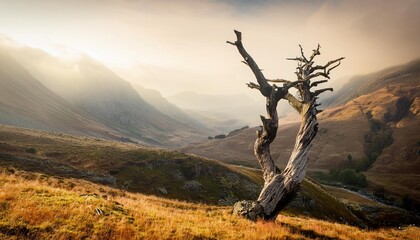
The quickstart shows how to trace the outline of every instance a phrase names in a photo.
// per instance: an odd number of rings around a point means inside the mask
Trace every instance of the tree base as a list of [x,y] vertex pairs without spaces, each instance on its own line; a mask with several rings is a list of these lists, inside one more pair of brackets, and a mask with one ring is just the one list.
[[243,217],[252,221],[256,221],[258,219],[264,219],[265,217],[264,210],[263,212],[263,207],[258,203],[254,201],[249,201],[243,200],[245,201],[240,201],[235,203],[233,207],[233,214],[236,215]]

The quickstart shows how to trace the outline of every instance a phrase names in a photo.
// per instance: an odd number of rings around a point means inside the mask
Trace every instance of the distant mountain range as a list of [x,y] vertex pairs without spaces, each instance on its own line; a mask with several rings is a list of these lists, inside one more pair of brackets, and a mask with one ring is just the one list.
[[[61,98],[59,102],[63,102],[92,119],[102,126],[107,126],[108,132],[115,132],[122,136],[144,144],[167,146],[183,145],[191,141],[197,141],[206,137],[206,131],[197,124],[185,114],[179,118],[182,114],[180,110],[177,117],[173,112],[163,113],[143,99],[131,84],[118,76],[102,64],[85,55],[78,56],[74,59],[64,60],[57,58],[37,49],[27,48],[6,48],[2,51],[6,51],[12,57],[3,61],[12,61],[30,76],[25,79],[20,78],[21,88],[27,91],[26,95],[31,91],[36,92],[30,94],[41,94],[38,89],[26,87],[26,79],[35,79],[57,98]],[[22,126],[16,122],[25,121],[17,118],[12,119],[3,114],[0,118],[6,124]],[[3,79],[10,82],[19,77],[9,73],[3,73]],[[44,124],[49,125],[51,129],[61,132],[62,128],[56,128],[49,124],[50,119],[45,119]],[[15,110],[4,107],[3,111],[13,112]],[[45,99],[44,107],[49,105],[49,100]],[[4,105],[10,100],[4,98]],[[62,125],[66,125],[66,121],[62,121]],[[32,122],[31,118],[26,121]],[[169,109],[161,109],[165,111]]]
[[[146,88],[138,84],[129,82],[123,79],[99,62],[86,55],[76,53],[67,58],[59,58],[41,50],[27,47],[17,47],[2,45],[1,49],[9,57],[3,61],[12,61],[27,73],[30,77],[42,85],[64,103],[81,113],[99,126],[106,127],[107,131],[117,135],[123,140],[134,141],[144,144],[162,146],[178,146],[205,140],[209,136],[220,134],[225,134],[235,129],[259,124],[259,119],[255,112],[264,113],[264,105],[245,95],[208,95],[191,92],[185,92],[165,98],[156,90]],[[44,119],[42,125],[34,122],[42,113],[33,113],[31,117],[10,117],[4,113],[0,117],[0,123],[59,131],[66,131],[66,121],[61,121],[61,128],[49,123],[50,119]],[[6,107],[7,100],[5,98],[2,112],[14,113],[15,109],[10,109]],[[39,91],[35,88],[30,89],[25,86],[26,82],[21,79],[21,88],[27,91]],[[13,77],[6,80],[11,82],[16,76],[11,73],[7,73]],[[4,72],[3,76],[4,82],[8,75]],[[21,124],[21,122],[31,122],[31,124]],[[47,106],[48,99],[42,105]]]

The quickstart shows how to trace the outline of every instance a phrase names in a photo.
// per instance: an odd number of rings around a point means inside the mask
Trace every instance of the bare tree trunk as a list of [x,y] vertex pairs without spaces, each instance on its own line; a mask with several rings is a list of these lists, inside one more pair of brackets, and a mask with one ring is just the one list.
[[[262,124],[261,129],[257,131],[257,138],[254,147],[254,153],[263,170],[264,186],[257,201],[245,201],[237,202],[234,206],[234,214],[240,215],[252,220],[260,219],[275,219],[278,214],[288,203],[293,198],[306,174],[308,159],[308,154],[311,147],[311,142],[317,133],[318,125],[316,114],[322,111],[315,108],[320,105],[316,103],[317,96],[323,92],[328,90],[332,91],[332,88],[320,89],[313,92],[310,89],[329,80],[320,80],[311,82],[311,79],[322,76],[328,79],[330,71],[340,65],[341,58],[331,61],[324,65],[319,65],[313,66],[315,57],[320,54],[318,46],[308,60],[304,54],[302,47],[299,44],[301,51],[301,56],[299,57],[288,59],[297,61],[298,65],[296,73],[298,80],[294,82],[282,79],[270,80],[265,78],[257,64],[247,52],[243,46],[241,33],[235,30],[237,40],[233,43],[228,41],[228,43],[236,46],[239,52],[245,61],[242,61],[251,68],[257,80],[258,84],[251,82],[247,84],[250,88],[258,89],[262,95],[266,97],[266,103],[267,117],[261,116]],[[270,152],[270,145],[274,140],[277,134],[278,126],[277,103],[282,99],[288,100],[290,104],[301,116],[301,125],[298,133],[293,151],[286,167],[283,171],[280,171],[273,161]],[[287,91],[294,86],[299,92],[300,98],[297,99]],[[283,87],[277,87],[274,83],[272,86],[269,82],[283,83]],[[331,67],[334,63],[338,63]]]

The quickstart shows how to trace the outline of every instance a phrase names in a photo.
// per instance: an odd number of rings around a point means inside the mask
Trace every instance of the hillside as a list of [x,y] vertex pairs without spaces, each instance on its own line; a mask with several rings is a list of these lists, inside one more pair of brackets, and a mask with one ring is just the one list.
[[231,215],[231,210],[227,207],[220,207],[202,204],[193,204],[134,193],[130,193],[76,179],[59,179],[44,175],[30,174],[22,172],[3,171],[0,175],[0,183],[2,187],[0,193],[0,239],[43,239],[47,238],[62,239],[81,239],[85,238],[94,239],[315,239],[415,239],[420,233],[420,229],[414,226],[373,230],[366,230],[342,224],[312,219],[282,215],[274,222],[258,222],[254,223]]
[[[363,115],[355,105],[352,109],[354,119],[344,119],[337,122],[333,118],[320,120],[320,130],[315,140],[312,148],[309,154],[310,159],[309,166],[312,169],[328,169],[332,166],[339,166],[345,164],[346,157],[349,153],[356,158],[364,158],[364,135],[369,132],[369,126]],[[257,127],[242,130],[242,131],[236,135],[219,140],[208,140],[204,142],[190,144],[186,147],[178,148],[181,152],[194,154],[220,160],[232,164],[236,164],[253,167],[260,167],[253,154],[253,149],[256,136]],[[272,156],[278,166],[285,166],[292,151],[294,145],[295,137],[298,131],[300,123],[294,122],[284,123],[280,122],[277,137],[272,144],[271,151]],[[347,128],[342,127],[347,124]]]
[[[94,138],[84,138],[58,133],[50,133],[19,128],[0,126],[0,168],[8,172],[23,172],[27,174],[62,179],[79,179],[112,187],[116,190],[156,195],[161,197],[217,205],[231,205],[235,202],[242,199],[255,199],[260,191],[262,182],[261,173],[256,169],[221,164],[220,162],[174,152],[145,148],[135,144],[107,141]],[[353,210],[349,210],[347,204],[331,195],[328,191],[311,180],[305,180],[296,197],[284,211],[285,214],[291,214],[297,216],[304,216],[359,226],[368,226],[373,227],[407,224],[417,221],[409,214],[401,210],[378,205],[374,202],[368,202],[366,206],[357,203]],[[356,210],[367,206],[376,211],[382,211],[381,216],[374,213],[360,213]]]
[[256,198],[260,188],[259,183],[250,178],[214,161],[179,153],[143,147],[136,144],[108,141],[95,138],[78,137],[59,133],[51,133],[4,126],[0,126],[0,165],[43,174],[65,178],[78,178],[115,187],[115,188],[151,194],[155,194],[175,199],[205,202],[215,204],[234,201],[239,198]]
[[[310,160],[308,169],[326,171],[332,169],[352,168],[366,172],[368,184],[368,191],[384,196],[394,204],[402,204],[400,199],[408,197],[410,203],[415,203],[410,207],[418,210],[420,193],[417,182],[420,177],[419,145],[420,139],[419,99],[420,85],[420,61],[414,61],[409,63],[355,79],[354,86],[352,81],[348,83],[338,95],[337,104],[333,104],[326,108],[319,116],[320,128],[309,155]],[[209,140],[205,142],[192,144],[179,150],[183,152],[195,154],[235,164],[259,167],[253,155],[253,146],[256,128],[244,129],[240,134],[218,140]],[[279,166],[284,166],[290,155],[298,128],[298,123],[283,122],[281,118],[277,138],[271,146],[271,153]],[[395,179],[400,179],[396,184]]]
[[[57,133],[51,133],[4,126],[0,126],[0,167],[15,170],[61,178],[72,178],[81,179],[110,186],[117,189],[133,192],[158,195],[167,198],[218,205],[230,205],[241,199],[256,199],[262,186],[262,180],[260,172],[253,169],[221,164],[220,162],[178,153],[142,147],[134,144],[109,141],[91,138],[83,138]],[[362,221],[357,218],[342,204],[324,190],[310,182],[305,182],[295,201],[289,206],[288,211],[328,220],[351,223],[355,225],[363,225]],[[314,205],[307,202],[318,203]]]
[[[133,144],[102,140],[95,138],[77,137],[59,133],[52,133],[12,127],[0,126],[0,134],[0,236],[7,239],[19,238],[40,239],[46,236],[58,238],[83,238],[86,234],[96,238],[144,237],[153,239],[156,235],[172,238],[192,238],[198,233],[201,237],[246,238],[235,233],[247,226],[254,228],[255,224],[230,215],[230,205],[240,199],[255,199],[261,187],[261,177],[259,172],[253,169],[220,164],[219,162],[178,153],[146,148]],[[307,238],[329,236],[333,238],[339,234],[349,234],[347,238],[385,236],[391,237],[408,236],[417,233],[418,229],[410,227],[404,232],[387,229],[368,232],[346,225],[342,225],[337,222],[363,227],[403,226],[416,221],[406,212],[367,201],[358,202],[350,201],[353,205],[350,209],[347,201],[355,196],[339,200],[322,187],[311,181],[305,180],[297,196],[279,217],[275,223],[265,223],[261,226],[271,225],[267,231],[274,236],[286,236],[290,234]],[[216,222],[229,225],[228,231],[208,231],[220,227]],[[168,198],[189,201],[183,202],[166,199]],[[359,212],[366,208],[374,212]],[[312,228],[317,224],[322,224],[322,228]],[[301,229],[300,224],[307,225],[306,229]],[[327,222],[307,218],[325,219]],[[326,230],[334,226],[334,231]]]
[[138,141],[154,145],[162,145],[166,146],[183,145],[188,141],[195,141],[203,138],[199,130],[185,123],[180,122],[161,112],[143,100],[128,82],[117,75],[101,63],[85,55],[78,54],[67,59],[60,59],[38,49],[10,47],[6,49],[11,56],[47,87],[70,103],[86,111],[98,121],[112,129]]
[[353,99],[359,96],[367,94],[373,92],[389,85],[400,85],[402,80],[406,84],[415,85],[419,84],[417,79],[420,63],[420,59],[397,66],[390,67],[378,72],[370,73],[372,74],[362,75],[356,76],[348,80],[348,82],[336,92],[333,93],[334,98],[330,98],[331,100],[330,104],[335,105],[335,106],[344,104]]
[[112,139],[117,139],[119,138],[115,131],[96,121],[86,113],[76,107],[72,106],[47,88],[36,79],[25,69],[11,58],[8,54],[0,50],[0,123],[24,127],[54,131],[59,131],[79,135],[93,136]]
[[[319,115],[320,129],[310,154],[311,162],[309,167],[325,169],[346,165],[346,155],[351,154],[353,159],[361,160],[365,157],[366,137],[374,131],[380,130],[371,124],[380,124],[382,128],[392,130],[392,136],[393,140],[390,146],[384,148],[378,159],[377,164],[372,167],[371,171],[394,171],[418,173],[419,167],[418,155],[416,150],[420,135],[409,133],[417,132],[419,124],[419,99],[418,94],[420,86],[420,60],[385,71],[387,73],[369,80],[368,76],[378,76],[379,73],[370,75],[363,78],[365,84],[352,90],[356,91],[369,89],[373,92],[366,93],[343,104],[329,107]],[[181,149],[183,152],[192,153],[233,163],[238,163],[253,166],[257,164],[252,155],[252,151],[256,128],[250,128],[237,135],[221,140],[214,140],[191,145]],[[296,123],[283,123],[281,119],[277,138],[272,145],[273,155],[280,165],[286,162],[294,143],[294,137],[300,124]],[[401,154],[393,154],[397,148],[402,150]],[[357,95],[349,92],[349,96]]]

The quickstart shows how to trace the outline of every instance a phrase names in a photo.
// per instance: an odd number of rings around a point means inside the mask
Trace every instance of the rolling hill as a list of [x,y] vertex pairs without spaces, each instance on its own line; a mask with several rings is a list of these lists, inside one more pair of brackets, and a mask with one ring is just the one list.
[[[226,165],[216,161],[169,151],[147,148],[134,144],[103,140],[95,138],[79,137],[58,133],[50,133],[6,126],[0,126],[0,167],[11,170],[67,179],[80,179],[109,186],[120,190],[157,195],[162,197],[216,205],[230,205],[241,199],[256,199],[261,188],[262,180],[259,171],[252,169]],[[288,210],[296,213],[305,208],[307,215],[334,221],[344,221],[357,225],[362,224],[346,207],[315,184],[310,182],[306,182],[295,203]],[[318,202],[316,205],[307,206],[308,201]]]
[[[414,219],[407,212],[383,206],[349,193],[340,192],[339,198],[332,196],[326,189],[310,180],[305,181],[295,200],[285,209],[275,222],[253,222],[231,215],[231,207],[223,207],[243,198],[255,198],[261,186],[261,175],[253,169],[226,165],[216,161],[162,150],[142,147],[136,144],[117,142],[87,137],[80,137],[59,133],[53,133],[13,127],[0,126],[0,235],[1,239],[86,238],[108,239],[141,238],[150,239],[163,238],[176,239],[211,238],[236,239],[285,237],[334,239],[339,238],[361,238],[365,239],[390,238],[396,239],[415,236],[419,231],[418,227],[408,226]],[[377,230],[361,229],[367,224]],[[398,231],[388,226],[401,226]],[[369,209],[365,215],[360,209]],[[351,209],[348,201],[352,202]]]
[[[87,196],[112,196],[131,193],[139,193],[215,206],[231,205],[235,202],[242,199],[255,199],[260,191],[262,182],[260,171],[253,169],[223,164],[217,161],[158,149],[146,148],[136,144],[111,141],[87,137],[80,137],[59,133],[51,133],[27,129],[4,126],[0,126],[0,171],[7,175],[20,176],[29,179],[37,179],[45,185],[56,183],[68,190],[79,189],[80,185],[96,183],[95,195],[88,191]],[[356,207],[349,209],[347,203],[336,198],[321,186],[311,180],[305,180],[296,197],[282,214],[297,216],[302,216],[349,224],[361,227],[373,227],[392,226],[416,222],[415,218],[408,213],[401,210],[380,205],[365,200],[362,204],[354,203]],[[376,210],[372,213],[360,213],[358,209],[364,207]],[[375,211],[382,211],[380,216]],[[390,221],[389,216],[394,216]]]

